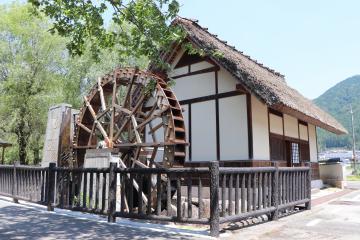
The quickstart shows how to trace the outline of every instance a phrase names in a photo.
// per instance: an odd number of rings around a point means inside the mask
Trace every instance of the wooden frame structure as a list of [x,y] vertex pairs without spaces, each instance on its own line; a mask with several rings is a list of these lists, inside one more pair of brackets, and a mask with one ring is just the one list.
[[1,156],[1,164],[4,164],[5,158],[5,150],[7,147],[11,147],[12,145],[13,144],[4,141],[0,139]]

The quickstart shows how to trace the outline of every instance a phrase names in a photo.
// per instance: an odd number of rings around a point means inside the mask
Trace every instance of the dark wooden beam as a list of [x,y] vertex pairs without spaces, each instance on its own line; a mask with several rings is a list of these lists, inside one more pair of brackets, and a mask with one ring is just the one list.
[[171,77],[172,79],[176,79],[189,76],[201,74],[212,72],[218,71],[220,68],[217,66],[213,66],[215,67],[212,67],[196,71],[188,73],[175,76]]
[[[215,102],[216,120],[216,152],[217,160],[220,160],[220,130],[219,113],[219,97],[215,98]],[[215,95],[218,96],[218,71],[215,71]]]
[[252,117],[252,108],[251,103],[252,105],[251,98],[251,94],[249,93],[246,94],[247,113],[248,133],[248,151],[249,159],[253,159],[253,134]]
[[223,93],[211,95],[189,99],[179,101],[180,104],[182,105],[195,103],[207,101],[218,99],[235,96],[239,95],[243,95],[243,93],[236,91],[231,91],[229,92]]

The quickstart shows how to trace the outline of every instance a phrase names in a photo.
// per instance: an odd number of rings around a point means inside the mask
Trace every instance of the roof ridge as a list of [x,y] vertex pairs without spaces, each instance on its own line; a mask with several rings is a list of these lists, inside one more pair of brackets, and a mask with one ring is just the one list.
[[179,16],[177,16],[177,19],[181,19],[189,21],[194,25],[199,28],[201,29],[213,37],[214,37],[220,42],[226,46],[234,50],[251,61],[263,68],[276,75],[283,78],[286,76],[277,71],[271,68],[266,66],[262,63],[257,61],[257,60],[252,58],[248,55],[244,53],[244,52],[237,49],[235,48],[237,47],[228,44],[228,42],[217,37],[219,36],[208,31],[208,28],[204,27],[197,23],[200,21],[196,19],[187,18]]

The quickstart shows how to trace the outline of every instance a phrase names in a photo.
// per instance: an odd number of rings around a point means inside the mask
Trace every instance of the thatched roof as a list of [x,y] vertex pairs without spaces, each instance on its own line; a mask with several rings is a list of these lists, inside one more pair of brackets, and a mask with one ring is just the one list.
[[8,147],[12,146],[12,144],[1,139],[0,140],[0,147]]
[[299,119],[310,123],[337,134],[347,133],[347,130],[335,119],[317,106],[311,101],[303,96],[296,90],[288,86],[283,75],[259,63],[243,53],[235,49],[235,47],[227,45],[227,43],[217,38],[217,36],[210,33],[204,28],[199,25],[196,20],[178,17],[173,23],[182,27],[187,33],[187,39],[195,46],[207,52],[217,52],[222,55],[219,57],[210,56],[211,60],[224,68],[231,73],[234,77],[238,79],[242,86],[270,107],[293,116]]

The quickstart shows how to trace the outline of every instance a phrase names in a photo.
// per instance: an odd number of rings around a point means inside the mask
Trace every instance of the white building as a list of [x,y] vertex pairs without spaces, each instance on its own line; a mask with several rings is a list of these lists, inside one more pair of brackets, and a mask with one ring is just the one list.
[[219,160],[222,166],[270,166],[272,161],[278,161],[281,166],[300,166],[307,162],[312,162],[313,179],[318,179],[318,154],[316,128],[319,127],[337,134],[347,133],[345,128],[332,117],[311,102],[294,89],[287,85],[283,75],[259,63],[222,41],[202,27],[194,20],[179,18],[173,22],[183,28],[187,34],[185,42],[192,44],[194,48],[199,49],[205,52],[205,56],[191,55],[185,50],[184,44],[175,44],[171,50],[164,55],[164,60],[170,63],[172,70],[168,73],[176,82],[173,89],[184,110],[189,145],[186,158],[186,165],[195,166],[205,165],[208,161]]

